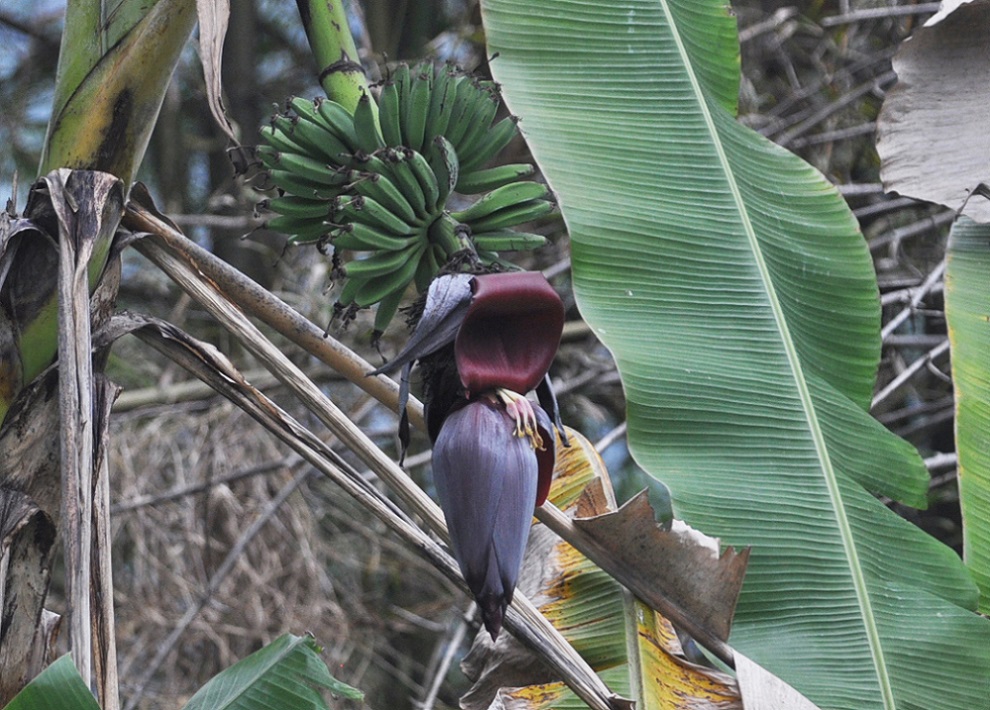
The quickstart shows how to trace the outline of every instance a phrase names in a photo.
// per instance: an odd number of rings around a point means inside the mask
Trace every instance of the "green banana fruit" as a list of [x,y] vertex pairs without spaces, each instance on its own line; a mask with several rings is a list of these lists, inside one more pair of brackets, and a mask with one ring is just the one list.
[[[302,120],[296,116],[290,117],[285,115],[277,114],[271,120],[271,125],[273,132],[281,134],[298,146],[298,149],[288,149],[283,152],[294,152],[309,155],[319,155],[324,154],[323,142],[314,142],[306,132],[296,131],[297,124]],[[279,148],[276,144],[274,147]]]
[[476,115],[484,108],[484,103],[492,101],[491,95],[478,89],[477,82],[469,77],[464,77],[462,81],[458,82],[451,116],[445,136],[460,154],[461,141],[472,123],[476,120]]
[[383,139],[387,146],[393,147],[401,145],[402,137],[400,124],[401,104],[398,87],[394,81],[388,79],[382,87],[379,99],[379,118]]
[[334,220],[349,223],[363,222],[371,226],[386,230],[396,236],[409,236],[416,233],[419,227],[411,225],[403,221],[381,204],[370,198],[359,196],[349,196],[348,202],[342,204],[338,202],[334,209]]
[[367,307],[381,300],[398,289],[404,289],[413,278],[421,257],[425,248],[425,242],[418,242],[410,248],[394,253],[402,257],[401,263],[386,277],[381,276],[368,278],[355,296],[354,301],[359,307]]
[[406,246],[402,249],[386,251],[378,251],[363,259],[353,260],[348,263],[345,268],[348,278],[368,279],[373,278],[380,278],[384,280],[389,280],[388,275],[402,268],[412,257],[414,252],[422,248],[424,242],[420,240],[406,241]]
[[322,220],[329,217],[330,209],[330,204],[327,200],[289,195],[284,195],[267,201],[267,207],[271,210],[286,216],[310,219],[316,218]]
[[427,150],[424,157],[435,177],[439,192],[435,203],[439,209],[445,205],[450,193],[454,190],[459,180],[459,162],[455,150],[449,141],[442,136],[437,136]]
[[289,242],[293,244],[304,244],[317,242],[332,229],[329,225],[309,218],[301,218],[282,215],[267,221],[266,228],[290,235]]
[[359,149],[359,141],[356,134],[353,116],[341,105],[329,99],[319,99],[315,108],[315,112],[318,117],[315,121],[337,136],[348,148],[351,155]]
[[502,251],[520,251],[536,249],[545,246],[549,243],[548,239],[542,235],[529,233],[523,233],[510,230],[497,230],[471,234],[472,241],[478,250],[495,252]]
[[[463,260],[465,252],[495,263],[505,263],[497,252],[538,248],[548,243],[544,236],[509,229],[554,210],[545,184],[523,180],[536,172],[530,164],[513,164],[484,169],[519,133],[513,116],[492,124],[500,105],[497,85],[472,77],[451,66],[425,62],[412,68],[404,64],[397,66],[381,86],[377,101],[367,92],[359,98],[353,115],[332,100],[292,98],[287,103],[288,115],[276,115],[262,133],[265,144],[258,147],[258,156],[283,194],[268,201],[267,207],[278,214],[267,225],[289,235],[290,244],[315,243],[323,250],[332,244],[336,268],[340,267],[338,252],[368,252],[362,259],[349,258],[343,269],[345,280],[334,310],[347,319],[358,309],[378,303],[374,330],[379,334],[392,321],[410,282],[422,293],[454,254]],[[444,212],[451,192],[481,195],[475,203],[460,212]]]
[[386,233],[380,229],[361,222],[353,222],[339,228],[330,240],[335,248],[357,251],[391,251],[403,249],[409,245],[412,240],[408,237],[401,237]]
[[389,154],[389,171],[394,183],[399,189],[421,219],[427,219],[433,207],[427,203],[425,194],[411,167],[410,160],[411,150],[391,150]]
[[262,145],[258,150],[259,155],[266,166],[271,170],[285,170],[313,183],[327,187],[334,187],[342,184],[334,168],[328,164],[297,153],[281,153]]
[[386,146],[379,124],[378,113],[375,109],[373,100],[369,94],[362,93],[354,113],[352,122],[359,149],[367,154],[371,154]]
[[466,152],[462,155],[463,169],[468,170],[479,168],[489,162],[504,149],[519,133],[517,125],[518,119],[514,116],[508,116],[481,134],[478,145],[473,148],[469,147],[463,148]]
[[467,172],[461,171],[458,177],[455,190],[462,194],[477,194],[493,190],[502,186],[533,175],[535,171],[534,166],[528,163],[515,163],[479,170],[475,170]]
[[265,143],[280,152],[306,153],[309,152],[309,146],[302,144],[296,140],[294,136],[281,130],[275,129],[274,120],[272,125],[262,127],[260,131],[261,136]]
[[390,210],[403,221],[410,224],[415,223],[420,223],[415,211],[405,196],[400,192],[389,178],[379,173],[360,173],[359,177],[351,182],[351,188],[359,194],[365,197],[369,197]]
[[373,344],[377,341],[390,323],[394,317],[405,293],[406,285],[394,291],[380,300],[376,310],[374,322],[374,331],[372,337]]
[[432,213],[438,206],[441,191],[438,182],[438,177],[421,152],[410,150],[405,152],[402,164],[409,167],[424,197],[424,204],[428,213]]
[[472,233],[490,232],[507,228],[534,220],[553,211],[554,204],[546,200],[537,199],[516,204],[494,212],[468,223]]
[[273,183],[284,191],[298,196],[319,199],[331,198],[337,194],[341,188],[337,186],[328,186],[321,182],[316,182],[302,178],[292,172],[280,169],[269,169],[268,172]]
[[429,70],[433,75],[429,106],[425,119],[424,135],[419,150],[421,152],[428,147],[435,137],[442,134],[446,127],[440,123],[440,117],[444,110],[451,82],[450,67],[447,65],[435,67],[431,66]]
[[465,248],[460,239],[464,227],[449,215],[444,214],[431,225],[428,230],[429,241],[443,252],[439,261],[445,264],[449,257]]
[[353,149],[334,132],[328,129],[322,121],[314,121],[296,116],[294,120],[293,135],[310,146],[316,146],[317,149],[304,153],[313,156],[324,156],[332,163],[339,166],[351,164]]
[[413,281],[418,292],[422,293],[427,291],[431,282],[439,270],[439,265],[437,261],[431,244],[430,247],[425,249],[417,267]]
[[422,66],[420,72],[414,76],[411,84],[409,100],[403,124],[404,146],[419,151],[423,149],[424,138],[432,91],[433,75],[432,68]]
[[493,213],[523,202],[545,198],[550,193],[545,185],[535,182],[516,182],[501,187],[485,195],[472,205],[463,211],[452,213],[452,217],[459,222],[472,223]]
[[479,108],[474,115],[464,134],[458,142],[453,142],[462,162],[467,162],[475,152],[482,150],[500,103],[496,95],[485,93],[481,94],[486,97],[487,101],[478,101]]

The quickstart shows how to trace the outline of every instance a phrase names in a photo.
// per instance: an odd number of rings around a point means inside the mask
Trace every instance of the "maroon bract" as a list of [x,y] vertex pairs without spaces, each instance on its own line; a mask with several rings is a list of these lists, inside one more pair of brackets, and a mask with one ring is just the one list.
[[535,272],[515,272],[475,276],[471,283],[473,296],[455,340],[455,358],[461,381],[469,395],[501,387],[523,394],[535,389],[545,376],[558,349],[564,321],[564,309],[560,298],[542,275]]

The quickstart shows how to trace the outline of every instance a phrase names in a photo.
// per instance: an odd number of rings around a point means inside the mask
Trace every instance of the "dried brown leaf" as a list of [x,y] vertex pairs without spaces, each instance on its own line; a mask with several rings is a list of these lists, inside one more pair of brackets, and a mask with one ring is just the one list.
[[221,70],[224,41],[227,33],[230,11],[230,0],[196,0],[197,12],[199,24],[199,35],[200,57],[203,68],[209,108],[217,124],[236,146],[238,142],[233,127],[228,118],[223,104],[222,95]]
[[[986,108],[990,101],[990,47],[986,29],[990,24],[990,0],[954,1],[943,3],[943,8],[905,42],[893,60],[893,67],[898,76],[898,84],[888,92],[878,122],[878,150],[882,160],[881,175],[885,190],[959,209],[979,183],[990,183],[990,134],[986,119]],[[970,199],[962,213],[979,222],[990,222],[990,199]]]

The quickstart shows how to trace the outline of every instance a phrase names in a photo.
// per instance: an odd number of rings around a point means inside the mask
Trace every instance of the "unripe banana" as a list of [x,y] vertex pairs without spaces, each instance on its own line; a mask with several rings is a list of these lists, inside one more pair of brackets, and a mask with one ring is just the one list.
[[355,297],[358,292],[366,283],[366,279],[355,277],[348,277],[343,286],[337,299],[337,304],[345,306],[354,304]]
[[395,184],[400,190],[420,218],[425,219],[430,215],[432,207],[427,203],[425,194],[411,167],[410,156],[415,152],[408,149],[390,152],[389,172]]
[[353,151],[338,135],[327,129],[322,121],[315,122],[298,116],[293,119],[292,136],[309,146],[316,146],[311,150],[306,151],[302,154],[314,157],[324,157],[332,164],[336,166],[349,165]]
[[334,220],[348,222],[362,222],[387,231],[395,236],[409,236],[415,234],[419,228],[403,221],[381,204],[372,199],[357,195],[353,197],[345,204],[336,204],[334,212]]
[[353,116],[353,126],[359,149],[368,154],[372,154],[386,145],[379,126],[378,112],[372,99],[368,93],[362,93]]
[[540,199],[517,203],[509,207],[496,211],[476,220],[472,220],[468,224],[472,232],[487,232],[500,230],[531,221],[550,213],[554,208],[553,203]]
[[355,251],[390,251],[402,249],[408,246],[411,241],[411,237],[400,237],[387,233],[380,229],[361,222],[353,222],[340,227],[335,234],[331,236],[331,243],[337,248]]
[[287,216],[283,215],[267,220],[266,228],[291,236],[288,241],[293,244],[305,244],[318,242],[322,237],[330,231],[331,227],[324,223],[312,219]]
[[409,102],[406,108],[403,124],[403,131],[404,145],[414,150],[421,151],[423,147],[424,137],[432,90],[433,73],[430,67],[420,69],[419,73],[414,75],[411,86]]
[[486,92],[482,95],[487,96],[487,101],[478,102],[479,107],[466,131],[458,142],[453,142],[459,156],[463,156],[462,162],[464,162],[474,154],[483,148],[484,141],[490,130],[500,103],[497,97]]
[[265,143],[273,148],[277,151],[282,152],[309,153],[309,147],[300,143],[291,136],[282,131],[275,128],[273,124],[269,126],[263,126],[260,131],[260,135]]
[[338,137],[348,148],[352,154],[358,150],[359,144],[354,125],[354,118],[343,106],[329,99],[322,99],[317,102],[316,111],[317,118],[313,119]]
[[340,188],[336,186],[329,187],[324,184],[302,178],[291,172],[279,169],[269,169],[268,173],[273,183],[283,191],[302,197],[318,199],[330,199],[340,192]]
[[296,126],[302,120],[295,116],[275,115],[271,120],[271,125],[275,133],[280,133],[286,136],[303,150],[293,149],[284,152],[296,152],[311,155],[321,155],[323,152],[322,142],[312,142],[308,136],[296,130]]
[[341,180],[334,166],[297,153],[277,153],[273,156],[267,151],[262,151],[259,147],[259,153],[267,166],[271,169],[284,170],[307,180],[329,187],[333,187],[341,184]]
[[448,140],[442,136],[437,136],[427,149],[425,156],[430,169],[435,176],[439,191],[436,202],[437,208],[442,208],[450,194],[454,189],[459,179],[459,162],[455,150]]
[[472,234],[472,241],[478,250],[495,252],[502,251],[520,251],[536,249],[548,245],[548,240],[543,235],[517,232],[512,230],[498,230]]
[[438,260],[445,264],[449,257],[465,248],[465,244],[461,240],[466,231],[464,226],[460,224],[448,214],[443,214],[431,224],[428,230],[429,241],[442,250],[442,256]]
[[379,99],[379,118],[383,139],[388,147],[395,147],[402,145],[402,137],[400,124],[401,104],[398,88],[394,81],[389,80],[383,85]]
[[441,135],[446,127],[445,123],[441,127],[440,120],[441,114],[444,110],[447,99],[448,89],[451,83],[450,66],[445,65],[430,67],[433,76],[429,106],[425,121],[424,135],[420,146],[417,150],[423,153],[437,135]]
[[362,173],[359,178],[351,183],[352,190],[363,196],[369,197],[393,212],[398,218],[409,224],[420,224],[415,211],[406,198],[395,186],[389,178],[377,173]]
[[267,201],[267,207],[271,210],[283,215],[310,219],[315,218],[323,220],[329,217],[331,204],[328,200],[288,195],[284,195]]
[[318,122],[317,111],[317,104],[321,99],[310,100],[299,97],[290,97],[286,103],[286,107],[292,110],[302,119],[308,120],[312,122]]
[[405,292],[406,286],[404,285],[381,299],[376,310],[374,322],[374,331],[372,337],[373,345],[379,339],[396,314]]
[[408,165],[418,184],[424,197],[424,203],[428,215],[437,208],[440,197],[440,189],[437,176],[424,156],[417,151],[411,150],[405,153],[403,164]]
[[493,213],[519,203],[544,198],[550,193],[545,185],[535,182],[516,182],[501,187],[485,195],[471,206],[463,211],[452,213],[452,217],[460,222],[472,223]]
[[478,143],[475,147],[464,147],[465,153],[460,154],[463,170],[472,170],[484,166],[504,149],[518,135],[517,118],[509,115],[490,128],[481,133]]
[[493,190],[502,186],[533,175],[536,171],[533,165],[526,163],[518,163],[503,165],[486,169],[460,173],[455,189],[462,194],[477,194]]
[[389,275],[401,269],[417,250],[423,249],[424,240],[406,241],[404,248],[390,251],[377,251],[363,259],[350,261],[345,268],[348,277],[356,277],[362,279],[379,278],[383,280],[391,280]]
[[417,291],[421,293],[426,291],[439,269],[431,244],[429,248],[425,249],[417,267],[414,277],[414,283]]
[[401,258],[400,264],[387,275],[381,275],[367,279],[356,295],[354,301],[359,307],[366,307],[378,302],[398,289],[404,289],[413,278],[417,267],[426,245],[421,240],[405,250],[380,255],[383,257],[397,255]]
[[476,118],[477,114],[484,110],[485,104],[493,101],[492,97],[486,92],[481,91],[478,87],[476,80],[466,76],[462,81],[457,83],[457,91],[454,99],[455,103],[445,136],[460,154],[461,143],[463,138]]

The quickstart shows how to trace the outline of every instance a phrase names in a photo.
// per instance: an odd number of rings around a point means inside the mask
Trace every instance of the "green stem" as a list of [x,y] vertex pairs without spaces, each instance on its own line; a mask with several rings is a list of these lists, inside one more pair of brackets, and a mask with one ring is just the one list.
[[319,81],[329,98],[345,107],[352,114],[362,93],[368,92],[368,80],[360,63],[355,43],[350,31],[343,0],[297,0],[297,4],[310,46],[319,67]]

